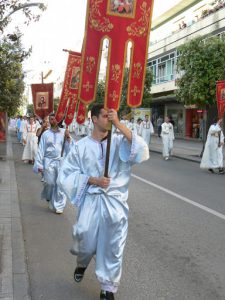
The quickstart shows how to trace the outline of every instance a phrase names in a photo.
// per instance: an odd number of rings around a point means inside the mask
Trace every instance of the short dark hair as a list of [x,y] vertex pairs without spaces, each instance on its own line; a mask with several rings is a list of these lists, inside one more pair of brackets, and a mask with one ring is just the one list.
[[91,112],[91,117],[92,119],[95,115],[98,119],[100,112],[101,114],[101,110],[104,109],[104,105],[102,104],[96,104],[92,107]]
[[54,116],[55,118],[55,113],[53,112],[49,114],[49,117]]

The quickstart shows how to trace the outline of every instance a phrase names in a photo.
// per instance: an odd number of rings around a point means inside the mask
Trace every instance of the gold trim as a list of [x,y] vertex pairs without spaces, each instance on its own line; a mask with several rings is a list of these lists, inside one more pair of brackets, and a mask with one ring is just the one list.
[[110,32],[113,28],[114,27],[113,25],[108,18],[104,17],[102,17],[99,7],[102,3],[102,2],[106,0],[92,0],[90,6],[90,11],[89,15],[90,27],[91,28],[97,31],[104,32]]
[[136,36],[139,37],[146,36],[150,20],[149,17],[151,13],[151,7],[148,8],[147,2],[143,1],[141,6],[140,9],[142,12],[142,17],[136,22],[134,22],[130,25],[127,28],[128,35]]

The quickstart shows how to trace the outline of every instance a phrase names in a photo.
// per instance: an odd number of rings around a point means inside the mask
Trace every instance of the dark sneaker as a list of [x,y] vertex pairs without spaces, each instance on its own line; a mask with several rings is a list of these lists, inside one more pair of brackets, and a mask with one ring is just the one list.
[[115,300],[114,295],[112,292],[101,290],[100,297],[101,300]]
[[215,173],[213,169],[208,169],[208,171],[214,174]]
[[225,172],[223,168],[219,168],[219,174],[224,174]]
[[75,271],[74,272],[74,278],[75,282],[79,283],[80,282],[81,282],[84,276],[84,275],[86,268],[80,267],[76,267]]

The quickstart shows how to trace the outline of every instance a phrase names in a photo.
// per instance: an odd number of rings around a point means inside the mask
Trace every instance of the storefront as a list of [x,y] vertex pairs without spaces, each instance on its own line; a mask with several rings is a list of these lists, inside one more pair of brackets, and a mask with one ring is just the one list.
[[165,115],[169,117],[172,122],[174,126],[174,131],[175,137],[178,137],[183,138],[185,135],[185,110],[183,105],[179,105],[179,104],[177,105],[169,105],[165,107]]
[[204,118],[205,111],[198,109],[192,109],[188,108],[190,109],[186,109],[186,135],[184,135],[188,138],[201,139],[203,139],[203,135],[205,128],[205,116]]

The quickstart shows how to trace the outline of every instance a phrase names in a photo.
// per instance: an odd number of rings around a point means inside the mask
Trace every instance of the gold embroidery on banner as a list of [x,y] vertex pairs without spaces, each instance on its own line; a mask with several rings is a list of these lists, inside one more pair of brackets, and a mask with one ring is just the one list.
[[59,118],[63,118],[64,117],[64,113],[62,112],[59,113]]
[[78,119],[81,121],[85,120],[84,119],[84,115],[82,114],[78,116]]
[[115,89],[113,92],[113,94],[110,94],[109,97],[113,99],[114,103],[117,99],[118,98],[120,97],[117,95]]
[[142,68],[143,70],[141,63],[139,62],[136,63],[135,62],[133,68],[134,66],[134,72],[133,77],[139,79],[142,72]]
[[91,74],[94,68],[96,63],[95,62],[95,58],[91,56],[89,57],[87,57],[86,62],[86,71],[90,74]]
[[141,6],[140,8],[142,12],[141,14],[142,14],[141,18],[136,22],[134,22],[129,26],[127,28],[128,35],[131,35],[139,37],[146,36],[148,29],[150,18],[151,9],[147,7],[147,3],[144,1]]
[[70,113],[68,116],[68,119],[71,119],[69,120],[73,119],[74,114]]
[[105,32],[109,32],[113,29],[113,25],[108,18],[104,17],[101,16],[101,13],[99,9],[99,5],[106,0],[93,0],[91,1],[89,17],[90,27],[98,31]]
[[85,88],[86,92],[89,92],[91,88],[92,90],[93,86],[93,84],[92,86],[88,80],[87,83],[84,85],[82,86]]
[[113,81],[118,82],[118,80],[121,75],[121,69],[120,65],[116,64],[117,65],[112,65],[112,74],[113,72],[112,79]]
[[136,98],[137,94],[139,94],[141,92],[135,84],[133,91],[132,89],[131,91],[132,95],[133,93]]

